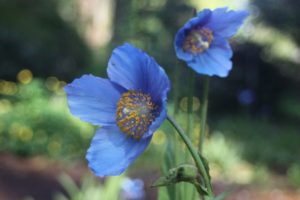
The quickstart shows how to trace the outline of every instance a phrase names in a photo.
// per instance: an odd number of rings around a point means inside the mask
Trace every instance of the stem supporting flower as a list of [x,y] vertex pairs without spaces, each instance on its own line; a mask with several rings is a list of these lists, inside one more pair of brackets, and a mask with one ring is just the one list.
[[208,76],[204,76],[203,87],[203,93],[201,105],[200,120],[201,118],[200,129],[199,146],[199,152],[202,152],[202,148],[204,143],[206,129],[206,125],[207,113],[208,105],[209,87],[209,78]]
[[206,189],[207,187],[208,196],[213,197],[212,184],[211,186],[209,175],[206,169],[205,168],[204,163],[198,154],[197,150],[194,148],[192,143],[188,136],[185,134],[183,130],[176,122],[172,117],[168,115],[167,118],[168,120],[176,130],[187,147],[191,154],[196,164],[196,166],[199,171],[199,172],[203,177],[205,183]]

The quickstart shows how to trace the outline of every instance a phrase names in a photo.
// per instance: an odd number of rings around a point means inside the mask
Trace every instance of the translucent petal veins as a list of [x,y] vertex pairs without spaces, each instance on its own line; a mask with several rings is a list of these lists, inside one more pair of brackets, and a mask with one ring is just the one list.
[[159,108],[152,100],[150,94],[145,94],[139,91],[130,90],[124,93],[123,93],[117,104],[116,121],[122,132],[136,139],[140,139],[143,135],[143,134],[147,132],[149,127],[151,124],[159,114]]
[[183,45],[182,47],[184,51],[194,53],[201,53],[210,47],[210,45],[213,39],[213,35],[211,30],[207,28],[197,27],[196,27],[189,32],[184,40]]

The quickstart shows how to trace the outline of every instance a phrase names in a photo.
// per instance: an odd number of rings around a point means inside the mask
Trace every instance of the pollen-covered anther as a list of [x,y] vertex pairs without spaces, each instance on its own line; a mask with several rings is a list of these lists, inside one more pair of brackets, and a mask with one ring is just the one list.
[[157,105],[153,102],[149,94],[145,94],[139,91],[130,90],[124,93],[123,93],[117,104],[116,121],[122,132],[136,139],[138,139],[142,137],[144,133],[148,131],[149,127],[154,120],[159,114],[159,110]]
[[187,52],[196,53],[201,53],[210,47],[210,45],[213,39],[213,34],[211,30],[207,28],[194,28],[188,33],[183,43],[183,50]]

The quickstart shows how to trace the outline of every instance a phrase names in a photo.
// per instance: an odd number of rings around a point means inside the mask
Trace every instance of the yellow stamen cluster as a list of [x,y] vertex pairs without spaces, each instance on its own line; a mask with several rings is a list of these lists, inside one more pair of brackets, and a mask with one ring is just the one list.
[[211,30],[207,28],[195,28],[189,32],[185,39],[184,38],[183,46],[182,46],[184,51],[194,53],[201,53],[207,49],[208,49],[213,39],[213,35]]
[[158,106],[153,102],[149,94],[145,94],[139,91],[130,90],[124,93],[123,93],[119,100],[117,104],[116,121],[122,132],[128,135],[133,137],[135,139],[140,139],[143,135],[148,129],[151,124],[159,114]]

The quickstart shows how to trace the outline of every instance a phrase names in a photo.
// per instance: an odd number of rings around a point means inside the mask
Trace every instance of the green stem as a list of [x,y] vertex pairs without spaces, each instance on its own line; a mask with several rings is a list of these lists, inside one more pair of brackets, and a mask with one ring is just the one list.
[[[174,117],[178,114],[179,110],[179,95],[180,87],[179,89],[180,83],[180,71],[181,69],[179,65],[179,61],[177,60],[176,60],[174,68],[174,72],[175,70],[173,77],[174,80],[173,85],[174,90],[173,91],[173,100],[174,104],[173,111],[173,115]],[[174,155],[173,154],[174,160],[175,162],[172,164],[176,165],[179,161],[179,157],[181,157],[177,154],[179,154],[177,142],[177,135],[174,135],[173,140]],[[182,193],[180,185],[175,185],[175,200],[180,199],[181,199]]]
[[197,150],[193,147],[192,143],[189,138],[184,132],[183,130],[176,122],[171,116],[167,116],[168,121],[169,121],[176,130],[187,147],[191,154],[195,162],[198,169],[198,170],[203,177],[208,193],[208,196],[212,197],[214,196],[213,194],[212,187],[211,185],[209,176],[207,171],[206,170],[204,165],[203,162],[198,154]]
[[179,107],[179,93],[180,89],[179,87],[180,83],[179,85],[180,77],[180,69],[182,69],[178,66],[179,64],[179,63],[177,60],[175,64],[175,69],[174,78],[173,87],[176,88],[172,91],[174,91],[173,95],[174,101],[174,117],[177,113],[178,115]]
[[193,110],[193,98],[194,90],[195,74],[192,69],[189,69],[188,90],[187,108],[187,134],[191,137],[192,134],[193,120],[192,114]]
[[201,110],[200,117],[201,118],[200,129],[199,147],[199,152],[202,152],[203,145],[205,137],[206,125],[207,114],[208,104],[209,86],[209,78],[208,76],[204,76],[203,94]]
[[[188,69],[188,76],[189,78],[187,82],[188,82],[188,88],[187,105],[187,109],[186,122],[187,128],[186,126],[186,131],[187,135],[191,138],[191,130],[193,126],[193,119],[192,115],[193,103],[193,97],[194,87],[193,89],[194,83],[195,75],[192,70],[193,69]],[[188,159],[188,151],[186,151],[185,156],[185,161],[189,160]]]
[[[189,68],[188,69],[188,86],[187,107],[187,113],[186,120],[187,127],[186,132],[189,138],[192,138],[193,134],[193,100],[194,90],[195,74],[193,70]],[[185,161],[187,161],[189,157],[188,154],[190,152],[186,151],[185,154]],[[195,190],[193,190],[191,194],[190,194],[192,199],[195,199]],[[185,187],[186,194],[188,192],[188,188],[187,190],[188,184],[186,184]]]

